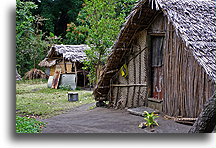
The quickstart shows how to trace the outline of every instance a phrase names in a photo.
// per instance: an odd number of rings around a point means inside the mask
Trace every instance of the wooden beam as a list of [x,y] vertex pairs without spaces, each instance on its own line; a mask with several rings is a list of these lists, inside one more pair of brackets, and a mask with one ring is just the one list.
[[112,70],[105,73],[106,74],[114,73],[120,70],[118,69],[114,69],[116,70]]
[[75,71],[76,79],[76,87],[77,85],[78,80],[77,73],[77,69],[75,61],[74,64]]
[[152,36],[165,36],[165,32],[157,32],[159,33],[153,32],[149,32],[148,34]]
[[48,59],[59,59],[63,60],[63,57],[48,57]]
[[115,87],[126,87],[139,86],[147,86],[147,84],[145,83],[143,84],[113,84],[110,86]]
[[97,88],[102,89],[106,89],[111,87],[109,86],[100,86]]

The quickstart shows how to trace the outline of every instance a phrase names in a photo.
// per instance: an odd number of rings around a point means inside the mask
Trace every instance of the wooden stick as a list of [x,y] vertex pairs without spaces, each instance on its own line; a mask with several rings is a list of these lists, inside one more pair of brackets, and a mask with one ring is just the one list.
[[74,62],[75,71],[76,79],[76,86],[78,82],[77,71],[76,63]]
[[[126,87],[139,86],[146,86],[147,88],[147,84],[145,83],[143,84],[113,84],[110,86],[115,87]],[[105,87],[104,85],[103,87]],[[109,87],[108,85],[107,87]]]
[[67,73],[66,62],[65,64],[65,59],[63,57],[63,60],[64,72]]

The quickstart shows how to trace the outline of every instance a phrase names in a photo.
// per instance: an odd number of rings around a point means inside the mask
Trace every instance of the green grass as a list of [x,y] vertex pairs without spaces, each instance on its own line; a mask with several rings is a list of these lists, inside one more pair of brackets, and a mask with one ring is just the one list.
[[16,133],[40,133],[42,129],[43,125],[44,127],[45,125],[46,124],[40,121],[36,121],[38,120],[32,118],[22,117],[16,116]]
[[16,113],[17,115],[28,116],[28,115],[32,116],[36,116],[42,119],[51,117],[65,112],[73,108],[81,105],[95,102],[92,95],[92,91],[76,90],[76,92],[78,92],[79,97],[79,101],[74,102],[70,102],[68,101],[67,90],[47,88],[47,83],[43,81],[24,81],[16,84]]

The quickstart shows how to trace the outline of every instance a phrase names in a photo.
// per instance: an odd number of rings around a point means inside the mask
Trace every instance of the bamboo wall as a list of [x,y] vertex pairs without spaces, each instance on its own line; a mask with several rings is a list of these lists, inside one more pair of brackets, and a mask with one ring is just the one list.
[[167,18],[159,15],[152,24],[149,28],[148,33],[155,35],[160,34],[158,35],[164,34],[165,40],[164,38],[163,57],[163,86],[164,92],[163,97],[164,95],[163,102],[163,112],[171,116],[193,117],[197,117],[202,109],[205,102],[209,98],[213,95],[215,88],[214,83],[208,79],[208,77],[204,70],[197,62],[188,48],[184,44],[179,36],[177,36],[175,29],[172,24],[168,22]]
[[164,97],[163,112],[169,115],[174,116],[193,117],[197,117],[202,109],[205,102],[213,95],[215,88],[214,83],[208,79],[208,77],[204,70],[197,62],[193,56],[189,49],[187,49],[180,38],[175,34],[174,27],[170,24],[166,23],[166,43],[164,49],[164,71],[163,69],[164,77],[164,90],[165,88]]
[[[110,94],[109,94],[111,101],[112,99],[113,104],[116,108],[135,107],[142,106],[145,104],[146,94],[146,74],[147,76],[146,67],[146,55],[147,49],[145,49],[146,43],[146,37],[147,31],[143,31],[138,34],[137,35],[137,41],[131,49],[131,53],[129,57],[125,61],[126,64],[127,62],[128,70],[128,78],[127,80],[124,76],[123,78],[118,72],[117,75],[112,80],[112,84],[124,84],[120,86],[115,86],[111,87]],[[128,63],[129,59],[131,61]]]

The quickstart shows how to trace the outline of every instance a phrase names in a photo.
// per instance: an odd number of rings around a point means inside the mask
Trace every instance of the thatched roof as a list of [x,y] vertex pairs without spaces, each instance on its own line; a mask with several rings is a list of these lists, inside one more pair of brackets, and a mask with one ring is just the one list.
[[135,6],[129,16],[127,17],[125,22],[113,47],[113,51],[109,57],[103,73],[95,89],[94,93],[96,97],[104,96],[108,93],[109,89],[110,78],[114,75],[116,70],[122,66],[123,58],[124,54],[129,50],[135,34],[139,31],[147,28],[153,21],[156,15],[161,11],[168,19],[168,21],[172,23],[175,28],[176,33],[190,50],[197,61],[202,66],[209,77],[210,78],[215,81],[216,77],[216,59],[215,61],[216,53],[216,29],[215,2],[212,0],[142,0]]
[[55,59],[56,57],[60,57],[65,60],[73,62],[81,62],[87,58],[85,53],[84,50],[89,49],[89,46],[87,45],[55,45],[53,46],[52,46],[47,55],[46,58],[39,63],[39,66],[44,67],[50,67],[56,64],[59,60],[60,59]]

